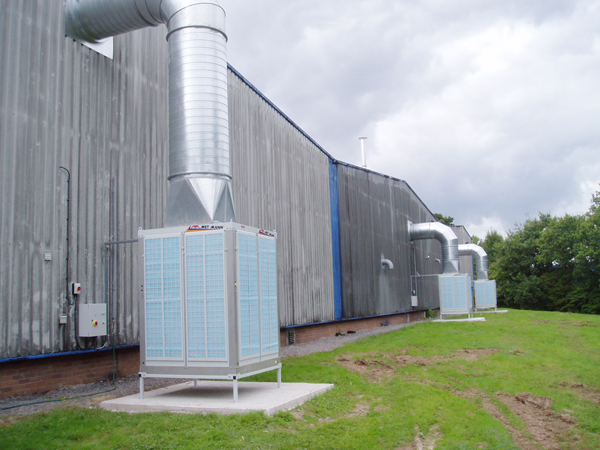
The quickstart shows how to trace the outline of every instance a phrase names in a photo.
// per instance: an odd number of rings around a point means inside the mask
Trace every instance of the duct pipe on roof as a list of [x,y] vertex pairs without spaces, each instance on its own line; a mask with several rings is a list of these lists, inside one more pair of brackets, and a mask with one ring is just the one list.
[[409,231],[410,240],[436,239],[442,244],[442,265],[444,274],[451,273],[458,273],[459,267],[458,238],[450,227],[438,222],[428,222],[430,223],[410,224]]
[[463,244],[458,246],[459,255],[462,256],[470,255],[475,257],[476,261],[477,279],[482,280],[488,279],[488,258],[487,254],[483,248],[475,244]]
[[169,194],[165,219],[165,226],[235,220],[229,161],[229,149],[225,12],[216,0],[67,0],[65,33],[77,39],[94,42],[107,37],[163,23],[167,25],[170,58],[169,69]]

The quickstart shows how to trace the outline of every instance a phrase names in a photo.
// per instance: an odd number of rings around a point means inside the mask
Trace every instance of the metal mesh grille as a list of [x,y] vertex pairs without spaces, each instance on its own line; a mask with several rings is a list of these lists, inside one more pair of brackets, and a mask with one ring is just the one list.
[[263,353],[273,352],[278,350],[279,328],[277,308],[277,277],[276,254],[276,245],[274,240],[265,238],[259,238],[260,248],[259,258],[260,262],[260,294],[261,316],[261,349]]
[[439,277],[441,314],[467,314],[471,312],[472,306],[472,297],[470,276],[466,275],[440,275]]
[[146,335],[147,357],[152,358],[182,358],[182,319],[180,237],[168,237],[156,239],[146,239],[145,244],[145,250],[146,268],[145,272],[146,284]]
[[260,354],[260,347],[259,343],[260,335],[259,297],[258,274],[257,237],[245,235],[240,233],[238,236],[239,278],[240,306],[240,339],[241,357],[248,357]]
[[186,236],[186,283],[187,307],[188,359],[226,359],[226,330],[225,297],[223,267],[223,237],[221,233],[211,235],[198,235]]
[[478,309],[497,308],[496,285],[495,280],[482,280],[480,281],[476,281],[475,283],[476,305]]

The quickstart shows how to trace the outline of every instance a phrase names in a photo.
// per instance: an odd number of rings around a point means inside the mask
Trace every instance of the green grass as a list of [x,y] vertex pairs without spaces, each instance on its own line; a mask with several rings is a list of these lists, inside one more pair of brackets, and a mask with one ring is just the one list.
[[[310,401],[294,411],[278,414],[270,418],[258,413],[232,416],[206,415],[144,414],[131,415],[94,409],[58,408],[49,413],[20,418],[13,425],[0,427],[0,448],[5,449],[266,449],[398,449],[411,444],[418,432],[431,437],[437,428],[436,449],[519,449],[511,430],[521,432],[535,446],[526,424],[497,397],[496,392],[512,396],[524,392],[553,399],[552,411],[558,414],[566,413],[578,420],[573,429],[559,438],[564,448],[600,449],[600,316],[510,310],[509,314],[486,314],[486,322],[464,323],[423,323],[347,345],[332,352],[284,359],[283,382],[335,383],[334,389]],[[351,368],[354,360],[362,358],[388,362],[387,370],[377,373],[378,367],[362,367],[363,373],[348,369],[340,359]],[[463,349],[497,349],[470,361],[454,353]],[[399,365],[393,358],[403,352],[424,364]],[[502,414],[504,423],[485,411],[486,398]],[[275,372],[258,375],[254,380],[275,381]],[[582,388],[596,397],[582,397]],[[568,383],[583,384],[579,388]]]

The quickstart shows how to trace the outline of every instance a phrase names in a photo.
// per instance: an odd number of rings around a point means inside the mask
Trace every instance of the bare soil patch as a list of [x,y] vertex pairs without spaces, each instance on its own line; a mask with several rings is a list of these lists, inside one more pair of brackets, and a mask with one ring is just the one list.
[[385,361],[379,359],[361,358],[356,360],[352,360],[347,357],[342,356],[336,360],[349,370],[360,373],[367,381],[378,382],[391,377],[396,372],[396,368],[391,364]]
[[504,426],[510,433],[515,443],[523,450],[537,450],[541,447],[548,450],[560,450],[568,440],[571,442],[567,448],[577,449],[577,442],[567,438],[574,426],[579,421],[566,412],[562,414],[551,410],[553,400],[546,397],[536,396],[527,392],[521,393],[514,396],[496,392],[495,398],[506,405],[512,413],[522,421],[525,426],[524,430],[514,425],[487,394],[473,389],[465,391],[453,391],[456,395],[473,400],[481,399],[482,408]]
[[436,442],[443,436],[439,430],[439,424],[434,424],[436,425],[431,426],[429,432],[426,437],[420,430],[420,426],[415,427],[416,434],[413,442],[406,446],[398,447],[398,450],[434,450]]
[[359,402],[355,408],[350,414],[349,414],[345,416],[349,418],[362,417],[366,417],[369,412],[371,408],[371,404],[367,402],[362,401],[360,402]]
[[[512,413],[521,419],[526,426],[528,432],[538,444],[549,450],[558,450],[564,447],[567,436],[578,421],[570,415],[557,413],[551,410],[552,399],[537,396],[527,392],[512,396],[506,394],[498,393],[495,396],[510,409]],[[570,443],[568,448],[577,449],[577,443]]]
[[589,321],[557,321],[545,320],[532,322],[537,325],[548,324],[550,323],[553,324],[570,326],[585,327],[600,327],[600,324],[595,322]]
[[570,388],[570,390],[573,394],[582,399],[594,402],[600,404],[600,390],[592,388],[580,383],[575,383],[561,382],[558,386]]
[[[482,357],[492,355],[500,350],[494,349],[463,349],[455,351],[452,355],[436,355],[428,357],[420,357],[407,354],[408,349],[404,349],[396,355],[375,356],[363,355],[363,357],[353,360],[349,356],[345,355],[337,358],[337,362],[341,364],[349,370],[360,373],[366,380],[379,382],[390,377],[397,372],[398,367],[400,367],[412,364],[422,366],[426,366],[449,360],[458,360],[475,361]],[[473,376],[479,376],[476,374],[469,374]]]

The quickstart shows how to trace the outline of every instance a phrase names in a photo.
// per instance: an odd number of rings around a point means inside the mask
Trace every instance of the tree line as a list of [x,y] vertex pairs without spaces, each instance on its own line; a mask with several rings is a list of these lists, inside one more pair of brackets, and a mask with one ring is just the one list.
[[600,260],[600,192],[596,192],[592,197],[591,206],[585,214],[556,217],[540,213],[536,218],[530,218],[510,232],[504,237],[496,231],[489,231],[483,240],[473,237],[473,241],[484,248],[488,255],[489,269],[489,278],[497,281],[498,306],[523,309],[561,311],[600,314],[600,268],[597,264]]

